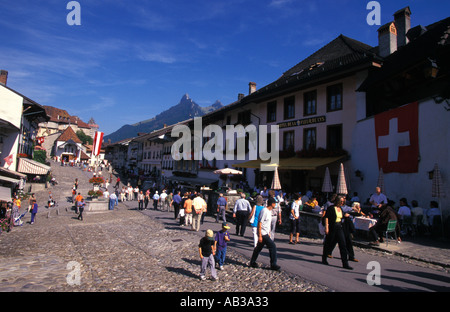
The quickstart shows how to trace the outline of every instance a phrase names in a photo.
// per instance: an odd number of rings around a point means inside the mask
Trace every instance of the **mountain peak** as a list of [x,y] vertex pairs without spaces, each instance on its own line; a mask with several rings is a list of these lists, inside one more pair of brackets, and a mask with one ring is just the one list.
[[164,124],[168,125],[172,125],[185,120],[196,117],[199,117],[223,107],[222,103],[218,100],[210,106],[206,107],[201,107],[191,99],[187,93],[185,93],[178,104],[162,112],[150,119],[131,125],[126,125],[115,132],[106,136],[105,135],[105,140],[111,139],[112,142],[117,142],[124,139],[135,137],[139,133],[147,133],[164,127]]

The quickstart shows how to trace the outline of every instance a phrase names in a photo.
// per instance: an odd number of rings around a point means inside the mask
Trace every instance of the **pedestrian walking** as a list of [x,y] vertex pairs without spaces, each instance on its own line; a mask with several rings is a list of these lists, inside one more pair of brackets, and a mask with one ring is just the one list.
[[[193,218],[192,203],[192,199],[190,198],[188,193],[185,193],[182,202],[183,208],[181,208],[180,211],[181,213],[181,209],[184,209],[185,220],[185,224],[186,226],[191,225],[192,227],[193,223]],[[180,225],[181,223],[181,216],[180,218]]]
[[38,210],[38,205],[35,199],[32,202],[31,210],[30,211],[31,215],[31,219],[30,224],[34,224],[35,220],[36,222],[36,217]]
[[179,212],[179,211],[183,206],[181,204],[182,199],[180,195],[181,192],[178,189],[173,197],[173,203],[172,203],[174,207],[174,218],[177,219]]
[[20,217],[20,208],[21,202],[19,198],[14,199],[13,197],[13,203],[11,215],[11,225],[13,226],[17,226],[22,225],[22,222],[19,217]]
[[144,208],[146,211],[150,200],[150,194],[148,190],[147,190],[144,197]]
[[328,208],[325,215],[323,219],[325,230],[325,240],[323,245],[322,262],[323,264],[328,265],[327,258],[331,253],[333,247],[337,243],[339,247],[342,264],[343,268],[351,270],[354,269],[348,265],[348,255],[343,227],[341,223],[345,217],[348,217],[348,214],[344,214],[341,207],[345,202],[345,198],[339,195],[336,199],[334,206]]
[[134,195],[134,200],[137,201],[138,201],[139,188],[137,186],[133,189]]
[[223,222],[226,222],[226,213],[227,201],[225,197],[224,197],[222,193],[221,192],[217,201],[217,210],[216,223],[220,222],[219,221],[219,217],[221,217]]
[[281,225],[282,221],[281,214],[281,208],[280,203],[278,199],[274,190],[270,190],[269,193],[269,198],[274,198],[276,204],[275,208],[271,211],[272,213],[271,235],[271,238],[274,242],[275,238],[275,234],[277,225]]
[[116,204],[117,198],[114,192],[109,196],[109,210],[114,210],[114,208]]
[[207,206],[206,202],[203,198],[202,194],[198,193],[196,197],[193,199],[192,204],[193,221],[192,222],[192,230],[199,231],[200,229],[200,225],[202,214],[206,212]]
[[134,200],[133,199],[133,189],[131,185],[128,185],[127,191],[128,189],[128,196],[127,200],[130,201]]
[[253,208],[249,216],[249,223],[252,229],[253,238],[254,244],[254,248],[257,246],[258,242],[258,234],[257,230],[258,220],[260,212],[264,209],[264,200],[262,196],[263,195],[257,195],[256,198],[256,203]]
[[166,202],[167,194],[165,190],[163,190],[160,196],[160,203],[161,211],[165,211],[167,204],[166,206]]
[[83,197],[80,192],[79,192],[77,196],[75,198],[75,207],[77,215],[79,212],[78,208],[79,206],[79,204],[77,204],[83,200]]
[[172,205],[173,201],[173,193],[171,192],[170,191],[166,198],[166,204],[168,208],[168,212],[172,211],[171,210]]
[[199,254],[201,259],[200,280],[206,280],[206,272],[209,266],[211,272],[212,280],[217,281],[218,279],[217,273],[215,267],[215,259],[214,261],[215,249],[214,247],[215,243],[214,238],[214,234],[212,230],[208,229],[206,232],[204,237],[200,240],[199,246]]
[[138,195],[138,210],[142,210],[144,206],[144,201],[145,197],[142,191],[140,191]]
[[245,199],[246,195],[243,192],[240,194],[241,198],[236,201],[233,211],[233,218],[235,218],[236,222],[236,235],[244,236],[246,228],[248,221],[248,217],[252,209],[250,204],[248,200]]
[[[299,240],[300,232],[300,206],[302,205],[300,196],[297,194],[294,195],[294,200],[291,207],[290,214],[291,230],[289,243],[292,244],[296,244],[300,242]],[[296,239],[295,242],[293,240],[294,234]]]
[[79,205],[78,210],[79,210],[79,214],[77,219],[83,221],[83,214],[85,206],[85,201],[83,198]]
[[250,266],[256,268],[258,267],[256,261],[258,257],[264,246],[267,246],[269,250],[270,260],[270,269],[278,271],[281,267],[277,265],[277,249],[274,241],[270,238],[271,232],[272,210],[276,207],[276,202],[274,198],[269,198],[267,201],[267,207],[262,210],[259,216],[257,229],[258,235],[258,243],[253,252],[250,262]]
[[152,200],[153,198],[153,202],[154,210],[157,210],[158,206],[158,204],[160,197],[157,190],[156,192],[155,190],[155,195],[154,193]]
[[216,262],[219,266],[219,270],[223,270],[223,268],[226,256],[227,249],[227,245],[230,240],[230,235],[228,231],[230,228],[228,224],[229,223],[223,222],[221,231],[217,232],[215,236],[215,243],[214,248],[216,251],[216,256],[215,258]]

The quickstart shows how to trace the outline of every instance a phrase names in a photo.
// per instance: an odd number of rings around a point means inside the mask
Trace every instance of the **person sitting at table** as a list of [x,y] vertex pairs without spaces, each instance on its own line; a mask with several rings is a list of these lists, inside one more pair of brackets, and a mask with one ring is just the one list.
[[364,214],[362,210],[359,202],[353,202],[352,207],[352,211],[354,216],[362,216],[367,218],[368,216]]
[[393,220],[397,221],[395,232],[396,232],[398,242],[401,243],[400,232],[400,227],[398,221],[398,216],[396,212],[393,208],[394,202],[389,200],[389,204],[381,206],[381,212],[379,218],[377,222],[369,231],[369,236],[374,240],[369,244],[374,245],[378,245],[385,240],[383,240],[383,233],[386,231],[389,221]]
[[440,212],[438,203],[435,201],[431,201],[430,204],[430,209],[428,209],[427,214],[429,228],[430,232],[432,232],[435,219],[438,217],[440,218]]
[[312,195],[308,201],[304,204],[303,210],[307,212],[313,212],[314,210],[318,205],[317,198],[315,195]]
[[372,208],[371,212],[375,219],[378,217],[381,211],[382,206],[388,204],[388,201],[386,196],[382,193],[381,192],[381,188],[377,186],[375,189],[375,193],[371,195],[369,201],[372,206]]
[[412,221],[412,225],[415,231],[423,233],[425,228],[428,226],[428,221],[427,223],[426,217],[424,213],[424,208],[420,207],[417,200],[412,200],[411,203],[412,209],[411,207]]

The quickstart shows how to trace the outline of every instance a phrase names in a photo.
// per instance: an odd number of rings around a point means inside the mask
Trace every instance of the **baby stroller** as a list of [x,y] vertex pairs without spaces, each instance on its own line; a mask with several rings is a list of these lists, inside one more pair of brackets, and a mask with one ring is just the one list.
[[14,226],[21,226],[23,225],[23,221],[21,219],[27,214],[28,210],[25,210],[25,212],[19,216],[15,218],[14,219]]

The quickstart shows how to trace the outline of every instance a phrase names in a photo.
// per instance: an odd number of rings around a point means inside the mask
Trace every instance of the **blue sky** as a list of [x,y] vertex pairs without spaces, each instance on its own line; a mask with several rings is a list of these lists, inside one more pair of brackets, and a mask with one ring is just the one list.
[[[1,48],[0,69],[9,70],[8,86],[20,92],[41,104],[62,108],[86,121],[92,116],[107,135],[125,124],[131,124],[151,118],[177,103],[186,92],[201,106],[207,106],[219,100],[226,105],[236,100],[238,93],[248,94],[248,82],[255,81],[258,89],[279,78],[284,72],[341,34],[356,39],[373,46],[377,45],[377,26],[369,26],[366,21],[368,0],[311,1],[307,0],[85,0],[79,0],[81,8],[81,26],[69,26],[66,21],[68,0],[1,0],[0,5],[0,36]],[[449,16],[450,1],[430,0],[392,1],[381,1],[381,24],[391,21],[396,10],[410,5],[412,12],[412,26],[430,24]]]

